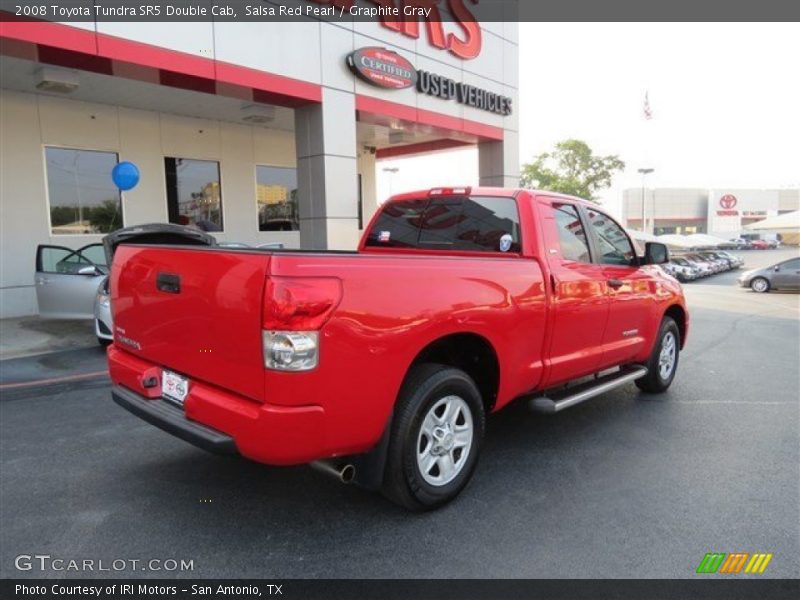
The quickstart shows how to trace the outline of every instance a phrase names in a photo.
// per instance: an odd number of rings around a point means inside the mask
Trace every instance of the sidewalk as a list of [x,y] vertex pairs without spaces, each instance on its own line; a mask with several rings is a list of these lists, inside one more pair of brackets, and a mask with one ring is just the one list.
[[4,360],[74,349],[94,347],[98,345],[91,320],[53,320],[41,319],[36,316],[0,320],[0,360]]

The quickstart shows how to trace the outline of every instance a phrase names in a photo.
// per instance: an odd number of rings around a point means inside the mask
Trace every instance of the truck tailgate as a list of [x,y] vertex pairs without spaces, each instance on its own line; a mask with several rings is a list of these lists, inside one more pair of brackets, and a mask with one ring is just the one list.
[[270,258],[270,254],[200,248],[157,246],[120,246],[115,255],[111,278],[111,304],[114,317],[116,346],[146,360],[190,378],[222,387],[263,402],[264,371],[262,353],[262,301]]

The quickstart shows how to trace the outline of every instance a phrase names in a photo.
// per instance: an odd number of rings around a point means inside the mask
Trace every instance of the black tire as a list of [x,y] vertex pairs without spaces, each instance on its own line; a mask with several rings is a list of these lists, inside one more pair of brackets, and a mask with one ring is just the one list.
[[105,347],[109,346],[112,342],[112,340],[102,338],[98,336],[97,335],[97,340],[100,346]]
[[[480,393],[472,379],[464,372],[458,369],[436,364],[423,364],[412,369],[407,376],[400,391],[393,419],[382,489],[382,493],[392,501],[413,511],[429,510],[442,506],[456,497],[469,482],[477,464],[485,430],[485,413]],[[418,444],[424,419],[435,406],[449,396],[455,396],[463,400],[471,414],[473,434],[467,456],[462,460],[460,455],[455,462],[462,464],[453,479],[440,485],[433,485],[424,478],[417,460]]]
[[[657,340],[646,366],[648,370],[647,375],[635,381],[636,385],[643,391],[650,393],[662,393],[670,387],[677,371],[680,353],[680,332],[675,320],[665,315],[661,323]],[[674,361],[667,377],[662,376],[660,366],[661,352],[670,333],[674,344]]]
[[757,293],[764,293],[769,292],[770,288],[770,282],[766,278],[762,277],[755,277],[750,283],[751,290]]

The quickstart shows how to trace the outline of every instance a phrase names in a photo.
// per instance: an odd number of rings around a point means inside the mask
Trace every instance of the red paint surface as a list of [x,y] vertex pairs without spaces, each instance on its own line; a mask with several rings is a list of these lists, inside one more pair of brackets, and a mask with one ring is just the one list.
[[[575,263],[550,252],[558,234],[546,210],[553,196],[526,191],[476,188],[473,195],[516,197],[523,235],[520,254],[429,251],[360,247],[358,254],[267,252],[246,250],[120,246],[111,273],[112,304],[117,332],[141,345],[139,350],[117,343],[109,351],[111,380],[147,397],[159,393],[142,388],[142,379],[164,367],[189,377],[192,385],[185,406],[188,417],[233,436],[242,455],[269,464],[289,464],[367,451],[377,443],[393,410],[399,387],[416,356],[428,345],[450,334],[467,333],[483,337],[493,348],[501,368],[496,410],[520,395],[618,364],[645,362],[650,353],[660,321],[670,305],[685,306],[680,285],[657,268]],[[298,373],[271,371],[263,367],[261,334],[264,323],[274,324],[276,319],[290,328],[316,326],[320,333],[320,362],[315,370]],[[154,283],[159,271],[181,275],[181,294],[158,292]],[[428,191],[397,196],[393,200],[427,200]],[[612,277],[625,282],[619,290],[610,290],[605,281]],[[637,328],[636,336],[624,337],[621,331]]]

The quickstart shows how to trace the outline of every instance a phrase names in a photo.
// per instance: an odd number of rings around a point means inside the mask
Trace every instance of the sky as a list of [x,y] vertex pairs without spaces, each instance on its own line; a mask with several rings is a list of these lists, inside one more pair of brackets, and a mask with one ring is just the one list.
[[[752,188],[800,187],[800,24],[644,23],[520,23],[520,86],[517,107],[520,117],[520,160],[522,164],[567,138],[584,139],[597,154],[617,154],[627,164],[625,171],[615,177],[612,187],[599,193],[602,204],[619,217],[622,189],[641,186],[640,166],[656,169],[647,179],[647,187]],[[382,201],[392,193],[441,185],[477,184],[477,150],[470,148],[425,157],[380,161],[378,165],[378,196]],[[643,118],[644,95],[647,90],[653,117],[650,121]],[[382,171],[386,168],[399,167],[396,175]]]

